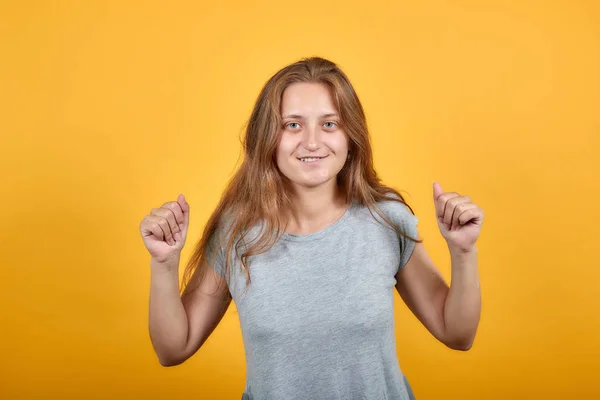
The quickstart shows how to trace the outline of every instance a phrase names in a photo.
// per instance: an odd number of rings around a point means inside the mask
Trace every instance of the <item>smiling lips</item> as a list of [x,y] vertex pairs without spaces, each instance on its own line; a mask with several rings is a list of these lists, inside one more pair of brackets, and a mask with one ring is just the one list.
[[325,158],[328,156],[314,156],[310,157],[302,157],[297,159],[299,160],[306,163],[312,163],[320,161],[320,160]]

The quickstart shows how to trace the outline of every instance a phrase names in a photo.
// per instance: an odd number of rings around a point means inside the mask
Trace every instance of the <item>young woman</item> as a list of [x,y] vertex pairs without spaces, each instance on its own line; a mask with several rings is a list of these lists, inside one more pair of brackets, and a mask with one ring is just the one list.
[[476,244],[484,214],[467,196],[443,191],[437,182],[432,188],[440,232],[447,242],[452,266],[451,287],[447,285],[427,253],[418,234],[416,217],[399,192],[381,183],[375,171],[365,116],[360,102],[346,75],[331,61],[312,57],[289,65],[270,78],[259,95],[246,129],[243,163],[231,181],[205,229],[186,268],[181,293],[178,279],[179,257],[187,236],[190,207],[183,195],[152,210],[140,225],[143,241],[151,256],[151,281],[149,311],[149,332],[159,360],[163,366],[179,365],[195,353],[214,330],[233,299],[239,312],[247,363],[246,387],[242,399],[415,399],[397,360],[393,304],[394,288],[423,325],[440,341],[452,349],[468,350],[473,343],[480,316],[480,295]]

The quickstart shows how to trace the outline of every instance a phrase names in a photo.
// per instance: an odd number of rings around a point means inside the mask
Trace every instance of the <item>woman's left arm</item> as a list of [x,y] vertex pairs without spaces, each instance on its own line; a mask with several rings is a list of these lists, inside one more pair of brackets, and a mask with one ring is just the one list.
[[447,285],[422,243],[417,243],[408,262],[397,274],[397,290],[407,305],[424,326],[439,340],[450,348],[458,350],[466,350],[471,349],[479,322],[481,309],[481,294],[479,280],[476,241],[479,236],[484,212],[467,197],[454,192],[444,193],[437,182],[434,186],[434,198],[439,228],[448,245],[451,262],[451,286]]

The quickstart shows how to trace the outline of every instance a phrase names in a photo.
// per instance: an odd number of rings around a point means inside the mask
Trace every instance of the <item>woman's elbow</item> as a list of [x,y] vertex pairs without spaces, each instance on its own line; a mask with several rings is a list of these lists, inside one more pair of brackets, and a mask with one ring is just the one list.
[[159,362],[161,366],[166,367],[171,367],[176,366],[181,364],[181,362],[169,359],[165,360],[166,359],[159,359]]
[[452,350],[463,351],[467,351],[471,349],[473,345],[474,341],[474,337],[465,337],[463,338],[456,338],[451,340],[447,340],[443,343]]
[[163,355],[162,356],[158,355],[158,360],[161,366],[166,367],[172,367],[177,366],[183,363],[186,359],[185,357],[179,357]]

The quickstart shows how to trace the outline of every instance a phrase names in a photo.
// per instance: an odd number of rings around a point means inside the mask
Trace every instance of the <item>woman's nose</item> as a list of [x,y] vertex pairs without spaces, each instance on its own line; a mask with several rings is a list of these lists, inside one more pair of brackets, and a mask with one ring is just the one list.
[[318,140],[318,135],[319,135],[318,131],[318,127],[310,126],[305,129],[304,134],[304,144],[307,149],[313,150],[318,148],[319,147]]

